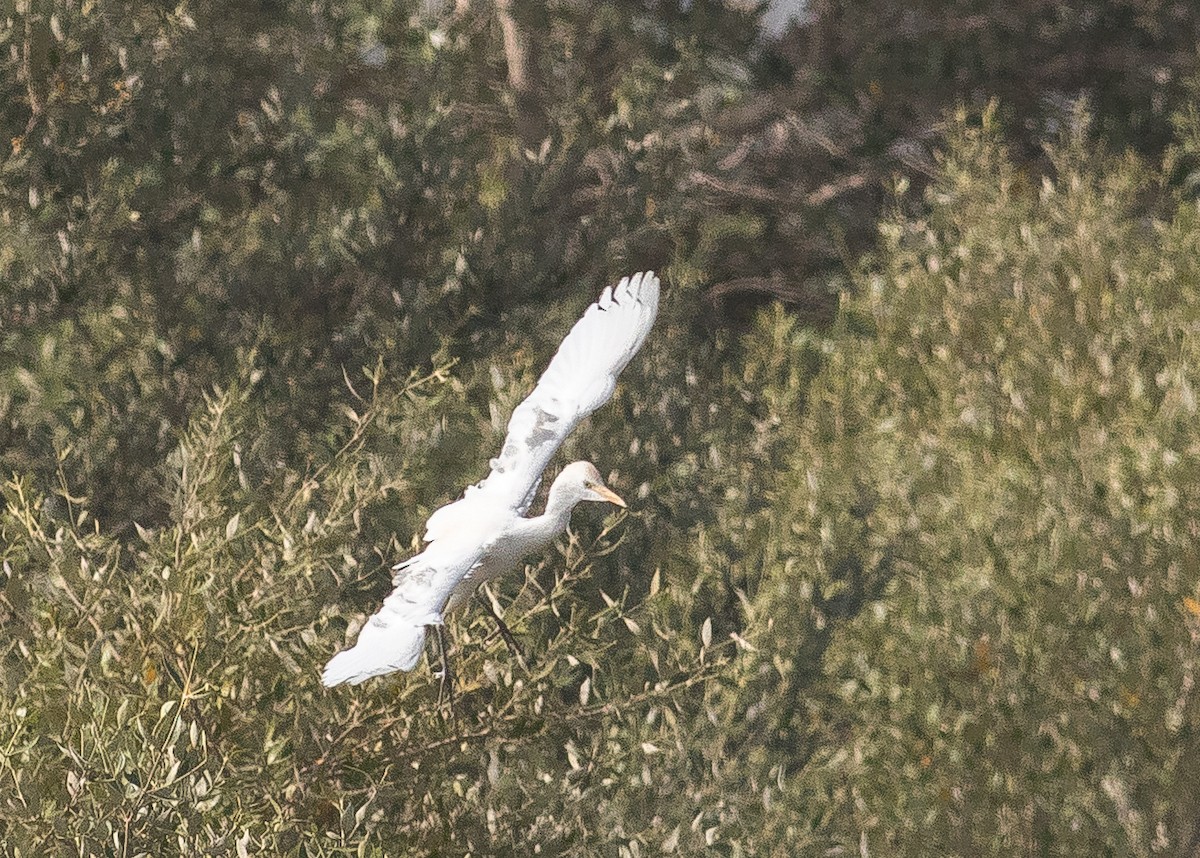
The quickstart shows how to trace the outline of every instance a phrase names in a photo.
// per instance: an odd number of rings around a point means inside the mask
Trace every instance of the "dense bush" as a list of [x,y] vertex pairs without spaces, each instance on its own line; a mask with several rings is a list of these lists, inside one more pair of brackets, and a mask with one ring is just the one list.
[[[1012,166],[987,115],[982,128],[960,131],[927,198],[928,217],[885,224],[879,255],[859,275],[860,296],[846,302],[802,414],[786,416],[789,456],[757,528],[768,533],[762,549],[733,562],[758,583],[747,618],[759,655],[728,700],[725,754],[747,761],[762,793],[752,818],[766,820],[764,836],[742,830],[759,851],[783,841],[912,854],[1195,854],[1199,836],[1194,768],[1200,749],[1200,700],[1193,689],[1200,637],[1200,585],[1195,574],[1200,452],[1195,436],[1200,280],[1200,211],[1191,199],[1148,211],[1161,180],[1131,159],[1098,157],[1083,130],[1053,150],[1054,175],[1034,183]],[[727,790],[748,779],[741,766],[731,766]],[[792,359],[800,362],[812,346],[799,336]]]
[[0,833],[10,854],[245,854],[249,852],[335,854],[362,849],[410,854],[480,853],[533,841],[553,853],[617,830],[647,765],[676,727],[675,706],[726,663],[729,646],[680,643],[670,609],[659,572],[636,584],[645,596],[600,592],[594,566],[614,566],[627,520],[583,528],[557,555],[531,570],[508,608],[508,620],[530,644],[531,673],[521,673],[493,629],[469,613],[456,628],[458,697],[453,711],[437,704],[436,684],[424,668],[402,681],[331,692],[320,687],[317,668],[343,643],[346,610],[372,610],[389,578],[385,567],[404,550],[374,519],[381,505],[417,506],[413,474],[427,468],[440,415],[453,406],[454,388],[441,373],[400,386],[383,380],[346,423],[341,451],[307,474],[283,474],[271,492],[251,485],[240,461],[255,438],[246,424],[257,388],[250,383],[211,398],[169,464],[176,492],[170,522],[125,547],[106,534],[66,490],[58,495],[61,518],[19,478],[7,483],[2,523],[4,579],[0,782],[5,790]]

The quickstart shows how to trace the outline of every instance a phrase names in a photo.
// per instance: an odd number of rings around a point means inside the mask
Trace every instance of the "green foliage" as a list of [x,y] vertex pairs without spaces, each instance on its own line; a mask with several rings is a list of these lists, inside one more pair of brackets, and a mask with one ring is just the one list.
[[1134,161],[1100,157],[1082,132],[1054,150],[1055,175],[1033,185],[1012,166],[987,115],[980,129],[962,125],[927,200],[927,218],[888,223],[877,259],[860,274],[861,297],[847,302],[802,416],[795,418],[790,465],[775,483],[765,575],[750,614],[762,664],[730,698],[730,733],[768,787],[753,815],[766,823],[759,845],[786,840],[904,854],[1192,854],[1196,840],[1194,770],[1199,753],[1200,702],[1193,691],[1200,623],[1195,532],[1200,458],[1194,439],[1199,279],[1196,204],[1181,202],[1162,220],[1145,216],[1155,178]]
[[[330,442],[325,429],[344,402],[342,368],[376,361],[404,374],[447,343],[455,357],[489,356],[503,315],[522,327],[554,305],[566,320],[612,276],[686,255],[695,272],[722,251],[716,238],[745,227],[735,216],[706,243],[693,241],[705,224],[677,177],[712,148],[702,124],[745,90],[746,76],[699,51],[700,18],[679,15],[664,32],[651,15],[611,2],[596,8],[554,7],[530,24],[552,32],[533,57],[546,90],[539,105],[516,104],[499,88],[501,40],[485,14],[422,19],[413,2],[283,3],[265,7],[211,0],[166,11],[133,3],[114,11],[89,2],[58,6],[32,0],[0,24],[5,102],[0,111],[0,137],[11,145],[0,167],[0,273],[5,292],[0,349],[0,451],[4,466],[32,475],[43,492],[55,486],[57,458],[74,485],[86,486],[97,515],[110,522],[165,520],[171,499],[151,477],[206,391],[243,371],[251,350],[262,356],[261,407],[273,415],[255,470],[271,470],[279,460],[299,469]],[[743,32],[726,50],[734,56],[753,34],[750,17],[729,14]],[[531,112],[543,132],[535,140],[521,138]]]
[[241,460],[252,442],[253,382],[213,396],[171,459],[176,495],[169,523],[122,547],[64,490],[52,498],[36,497],[19,477],[7,483],[2,527],[5,643],[2,658],[0,833],[12,855],[70,851],[101,855],[114,845],[125,854],[286,852],[302,845],[308,855],[403,848],[406,854],[474,853],[534,841],[557,853],[619,826],[649,763],[664,745],[681,743],[674,705],[725,663],[724,647],[676,646],[657,576],[639,604],[620,591],[589,606],[589,583],[614,556],[627,522],[617,521],[532,571],[507,611],[510,624],[533,643],[531,672],[524,675],[480,616],[467,616],[458,627],[456,667],[463,680],[454,712],[439,706],[430,672],[354,691],[321,689],[316,669],[343,640],[342,604],[348,598],[371,611],[388,579],[387,566],[403,550],[375,520],[380,506],[413,506],[429,449],[438,442],[436,411],[453,406],[454,388],[442,371],[397,387],[371,372],[372,394],[347,415],[339,452],[306,475],[283,474],[270,492],[251,486]]
[[422,313],[423,326],[396,306],[437,302],[410,279],[454,270],[444,237],[469,197],[451,177],[442,136],[453,133],[427,106],[440,98],[444,82],[428,73],[418,28],[380,31],[397,68],[387,77],[422,84],[406,90],[358,59],[367,21],[402,13],[391,4],[284,4],[270,13],[239,3],[211,2],[181,6],[169,13],[135,3],[114,11],[91,2],[56,7],[31,1],[5,23],[4,78],[13,85],[2,118],[13,149],[0,171],[0,214],[6,227],[0,257],[6,291],[3,408],[5,465],[38,474],[43,488],[53,484],[43,464],[62,453],[65,473],[89,488],[100,516],[161,521],[170,498],[147,478],[207,389],[238,373],[254,347],[266,358],[261,405],[273,413],[278,433],[262,467],[284,458],[298,467],[322,442],[320,425],[330,419],[344,364],[373,363],[376,350],[404,370],[424,359],[452,329],[438,313]]

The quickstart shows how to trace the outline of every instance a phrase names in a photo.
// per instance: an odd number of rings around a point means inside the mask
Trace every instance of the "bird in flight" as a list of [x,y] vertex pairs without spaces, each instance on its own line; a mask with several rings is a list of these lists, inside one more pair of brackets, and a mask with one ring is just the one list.
[[423,651],[427,627],[437,628],[440,643],[444,617],[463,605],[479,585],[515,568],[528,555],[541,550],[567,529],[573,508],[581,501],[609,502],[625,507],[624,501],[605,485],[596,466],[583,460],[566,465],[551,485],[543,514],[525,518],[549,460],[578,423],[610,399],[618,376],[642,345],[658,313],[659,281],[652,271],[623,278],[615,288],[607,286],[563,341],[531,394],[513,411],[500,455],[490,461],[490,472],[481,482],[468,488],[462,498],[436,510],[426,522],[424,551],[394,566],[394,590],[363,627],[354,646],[334,656],[324,668],[323,685],[359,684],[370,677],[414,669]]

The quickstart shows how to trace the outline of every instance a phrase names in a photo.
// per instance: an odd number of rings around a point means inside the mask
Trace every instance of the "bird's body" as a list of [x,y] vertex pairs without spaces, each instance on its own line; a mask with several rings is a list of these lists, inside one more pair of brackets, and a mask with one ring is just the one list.
[[461,607],[480,585],[512,570],[527,556],[543,549],[567,528],[574,505],[582,501],[624,502],[604,484],[594,464],[577,461],[565,467],[551,486],[543,514],[525,518],[548,461],[577,423],[610,398],[618,375],[641,346],[657,314],[659,280],[650,272],[623,279],[615,289],[606,289],[569,333],[532,393],[514,410],[500,456],[492,461],[490,474],[458,500],[435,511],[426,523],[425,550],[395,566],[394,590],[362,629],[355,646],[333,657],[321,677],[325,685],[356,684],[370,677],[414,668],[423,650],[426,626],[442,624],[445,615]]
[[[492,522],[498,532],[495,538],[481,546],[481,558],[476,566],[462,578],[452,592],[444,610],[447,614],[452,613],[464,604],[479,586],[493,580],[511,570],[526,557],[541,551],[566,529],[575,504],[584,498],[574,498],[563,486],[575,472],[564,469],[561,480],[552,485],[545,510],[541,516],[525,517],[514,514],[505,522]],[[600,476],[593,466],[587,477],[602,487]],[[613,501],[616,496],[602,499]],[[576,467],[587,463],[573,463]]]

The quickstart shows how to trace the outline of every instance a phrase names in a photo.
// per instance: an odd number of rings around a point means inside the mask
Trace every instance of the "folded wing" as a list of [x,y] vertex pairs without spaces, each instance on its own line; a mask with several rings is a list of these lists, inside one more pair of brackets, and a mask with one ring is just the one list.
[[619,374],[641,347],[656,318],[659,296],[659,281],[652,271],[623,278],[615,288],[606,287],[597,302],[591,305],[564,340],[531,394],[514,410],[500,455],[491,461],[491,471],[481,483],[468,488],[462,499],[436,510],[427,522],[425,539],[432,542],[450,534],[475,515],[475,505],[501,505],[522,515],[528,508],[547,463],[577,424],[611,398]]

